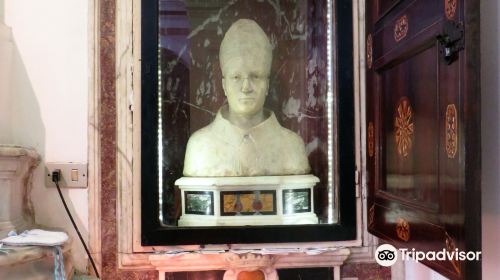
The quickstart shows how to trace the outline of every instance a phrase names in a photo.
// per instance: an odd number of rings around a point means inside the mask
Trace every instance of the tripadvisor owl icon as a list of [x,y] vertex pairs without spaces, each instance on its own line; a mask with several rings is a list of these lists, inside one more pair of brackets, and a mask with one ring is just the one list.
[[375,252],[375,259],[378,264],[382,266],[387,266],[385,267],[392,266],[397,260],[397,249],[393,246],[389,244],[385,244],[378,246],[378,247]]

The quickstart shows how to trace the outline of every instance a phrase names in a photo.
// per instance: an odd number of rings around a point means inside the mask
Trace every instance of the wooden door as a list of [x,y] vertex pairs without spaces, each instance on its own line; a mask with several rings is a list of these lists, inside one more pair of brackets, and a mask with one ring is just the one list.
[[[366,102],[367,106],[367,174],[369,191],[368,202],[368,231],[382,239],[382,243],[391,243],[397,247],[427,251],[481,251],[480,182],[480,129],[479,46],[479,1],[467,0],[367,0],[367,36],[366,40],[367,88]],[[422,261],[429,267],[452,279],[480,279],[481,261],[453,261]]]

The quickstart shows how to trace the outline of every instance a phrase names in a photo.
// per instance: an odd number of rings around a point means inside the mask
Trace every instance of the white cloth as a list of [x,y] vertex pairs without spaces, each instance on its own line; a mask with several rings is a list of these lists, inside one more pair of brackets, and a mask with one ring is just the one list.
[[270,116],[260,124],[247,130],[242,129],[232,124],[224,118],[219,110],[214,121],[207,126],[195,132],[189,139],[186,152],[184,166],[184,176],[199,177],[234,176],[296,175],[309,173],[310,169],[304,143],[301,137],[295,133],[281,126],[277,120],[273,112],[269,112]]
[[32,230],[28,230],[18,235],[14,233],[3,239],[0,242],[6,245],[17,246],[27,246],[31,245],[48,246],[56,246],[64,244],[68,239],[68,235],[63,232],[59,232],[49,231],[38,229],[34,229]]

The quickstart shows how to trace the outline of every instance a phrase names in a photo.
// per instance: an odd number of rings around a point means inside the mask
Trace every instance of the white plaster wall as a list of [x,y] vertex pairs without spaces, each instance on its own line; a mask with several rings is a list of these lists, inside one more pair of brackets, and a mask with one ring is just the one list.
[[[430,269],[426,266],[413,260],[407,260],[409,261],[404,261],[405,265],[405,280],[444,280],[449,279]],[[400,280],[398,279],[393,279],[396,280]]]
[[[36,169],[32,197],[35,209],[37,223],[49,226],[63,228],[73,237],[73,259],[78,269],[85,270],[86,256],[54,187],[46,187],[44,181],[44,162],[87,162],[87,128],[89,59],[88,28],[89,15],[88,10],[88,1],[80,0],[0,0],[0,4],[6,24],[12,28],[12,38],[14,45],[10,106],[11,116],[12,142],[19,145],[35,147],[43,158],[42,164]],[[64,189],[63,193],[84,237],[88,240],[88,189]]]
[[13,51],[13,46],[10,28],[3,23],[0,9],[0,85],[0,143],[4,143],[11,142],[12,138],[11,117],[11,74]]

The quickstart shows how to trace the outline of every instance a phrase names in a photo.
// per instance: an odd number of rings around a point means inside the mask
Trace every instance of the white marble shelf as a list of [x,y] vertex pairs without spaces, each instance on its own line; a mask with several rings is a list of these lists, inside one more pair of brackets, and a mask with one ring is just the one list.
[[340,268],[347,259],[351,253],[349,249],[345,248],[338,248],[338,249],[315,255],[309,255],[305,253],[270,254],[264,255],[251,253],[237,254],[229,252],[216,254],[201,254],[197,253],[176,255],[154,254],[149,255],[149,261],[159,273],[159,280],[165,280],[165,272],[188,271],[213,270],[226,270],[226,274],[223,279],[235,279],[239,272],[246,271],[260,270],[264,272],[268,280],[276,280],[275,275],[276,269],[296,268],[300,267],[304,268],[313,267],[332,267],[334,270],[334,279],[340,279]]
[[[40,260],[47,257],[53,258],[54,254],[54,248],[45,246],[9,246],[3,245],[1,249],[8,249],[8,254],[0,253],[0,267],[11,266],[23,264]],[[70,249],[69,243],[62,246],[63,253],[67,253]]]
[[37,152],[33,149],[10,144],[0,144],[0,156],[11,157],[16,157],[27,156],[32,158],[39,162],[40,158],[40,157]]

